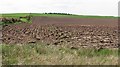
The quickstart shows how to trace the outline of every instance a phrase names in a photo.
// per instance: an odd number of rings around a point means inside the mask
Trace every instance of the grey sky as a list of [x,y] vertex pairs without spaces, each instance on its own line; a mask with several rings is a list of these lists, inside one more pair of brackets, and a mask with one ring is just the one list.
[[0,13],[31,13],[29,12],[34,13],[38,13],[51,12],[55,12],[60,13],[58,12],[65,13],[69,13],[83,15],[102,15],[106,16],[104,15],[111,16],[117,16],[118,14],[118,1],[120,0],[0,0]]

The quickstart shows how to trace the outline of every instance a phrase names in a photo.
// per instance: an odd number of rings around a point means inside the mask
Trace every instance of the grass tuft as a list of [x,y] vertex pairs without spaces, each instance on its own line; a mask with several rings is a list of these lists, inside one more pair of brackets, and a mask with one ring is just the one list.
[[97,51],[93,49],[88,49],[82,48],[75,50],[70,49],[70,48],[58,46],[51,45],[47,45],[44,43],[40,43],[38,44],[28,44],[20,45],[22,44],[14,45],[2,44],[2,58],[3,56],[2,61],[3,59],[2,63],[5,65],[12,64],[17,64],[22,65],[20,64],[24,65],[25,64],[30,65],[28,64],[37,65],[41,65],[39,64],[45,65],[43,64],[48,65],[56,64],[59,65],[66,65],[64,64],[70,65],[72,64],[77,65],[79,64],[84,65],[88,64],[93,65],[93,64],[96,65],[100,65],[100,64],[104,65],[108,64],[112,64],[114,65],[118,63],[118,51],[117,49],[113,50],[108,49],[104,49],[100,51]]

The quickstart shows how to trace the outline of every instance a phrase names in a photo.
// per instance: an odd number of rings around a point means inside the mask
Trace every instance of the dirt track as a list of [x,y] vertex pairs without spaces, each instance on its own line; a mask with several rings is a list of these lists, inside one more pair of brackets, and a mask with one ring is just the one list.
[[49,45],[51,44],[56,45],[68,45],[66,46],[74,48],[83,47],[89,47],[106,48],[117,48],[118,46],[118,38],[117,21],[118,21],[117,19],[113,19],[93,18],[71,18],[53,17],[34,17],[33,19],[33,23],[31,24],[27,24],[25,23],[17,25],[12,25],[4,26],[2,31],[3,33],[3,42],[6,43],[36,43],[40,41],[45,42]]

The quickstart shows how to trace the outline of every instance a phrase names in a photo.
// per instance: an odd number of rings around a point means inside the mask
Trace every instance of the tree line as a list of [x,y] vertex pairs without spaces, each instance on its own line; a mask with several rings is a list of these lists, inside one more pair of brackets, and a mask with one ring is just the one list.
[[73,14],[65,13],[43,13],[46,14],[53,14],[64,15],[71,15]]

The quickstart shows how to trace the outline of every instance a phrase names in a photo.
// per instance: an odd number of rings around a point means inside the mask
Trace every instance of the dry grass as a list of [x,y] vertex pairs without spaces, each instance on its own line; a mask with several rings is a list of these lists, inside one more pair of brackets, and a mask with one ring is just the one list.
[[34,44],[20,45],[21,44],[15,45],[10,45],[2,44],[2,61],[3,59],[2,64],[5,65],[9,65],[14,64],[23,65],[27,64],[25,65],[114,65],[118,64],[118,50],[115,49],[115,50],[104,49],[100,51],[97,51],[93,49],[82,49],[84,48],[76,49],[72,49],[65,47],[51,45],[47,45],[42,43],[38,44]]

